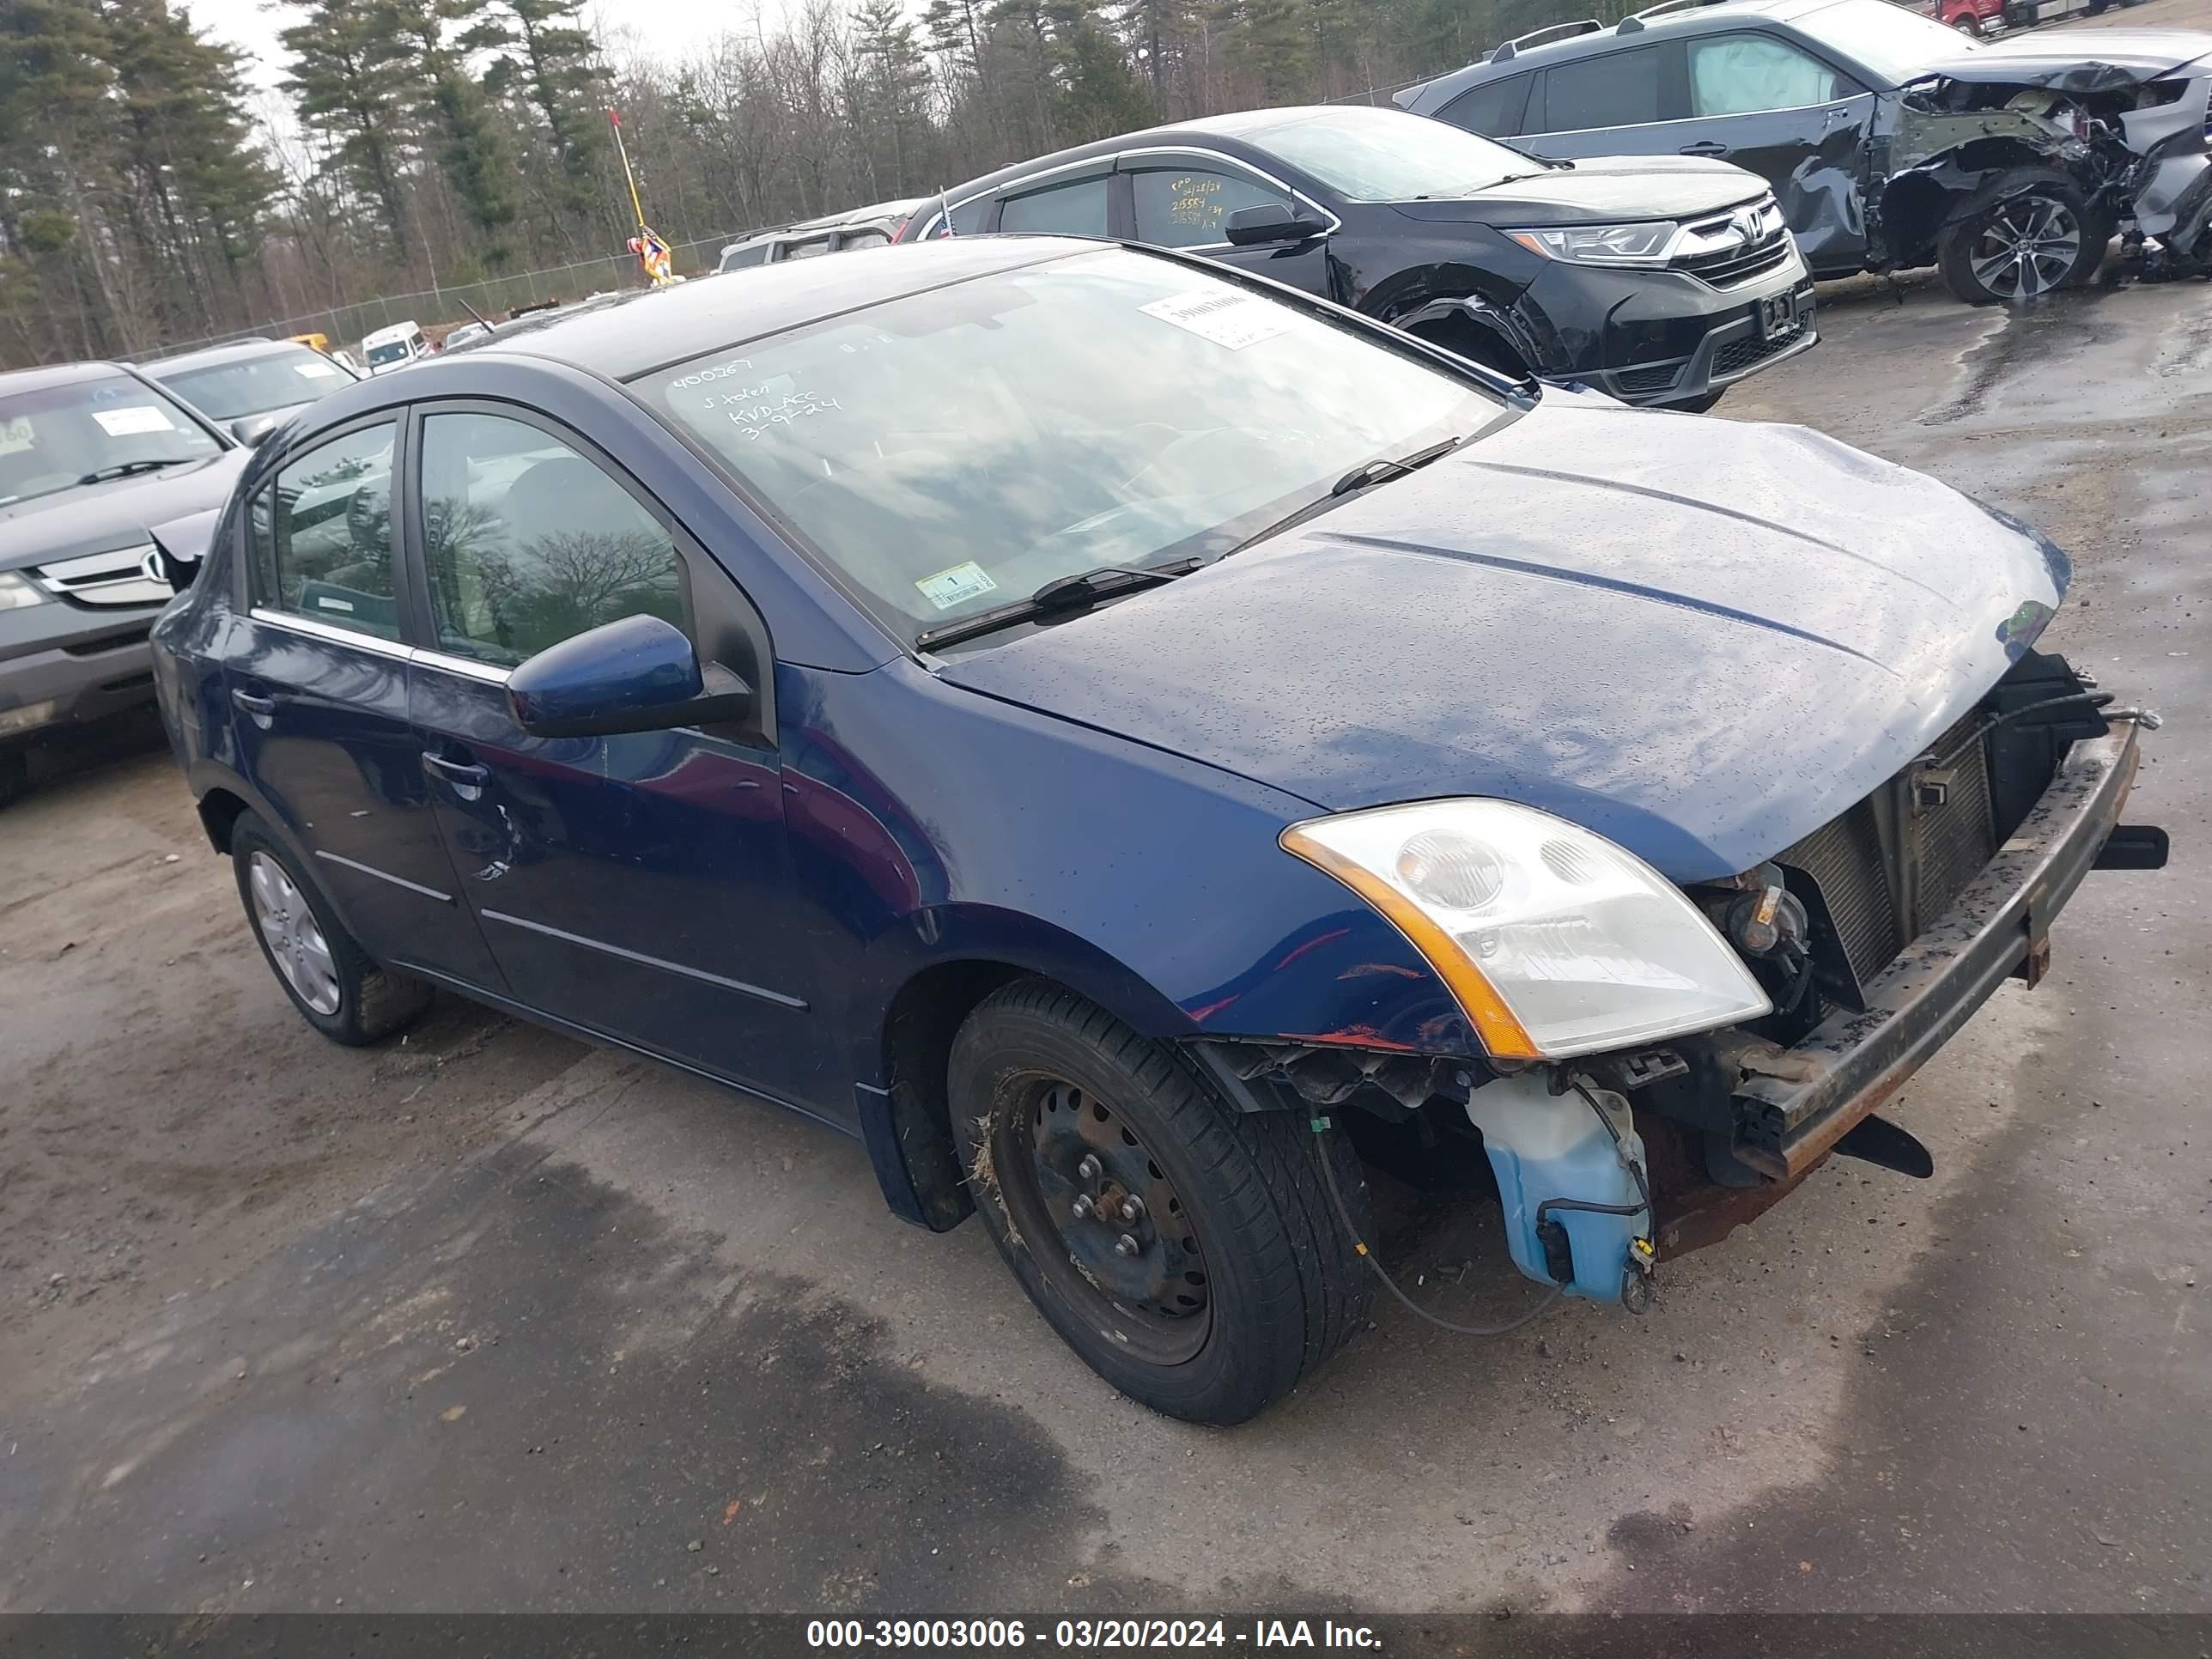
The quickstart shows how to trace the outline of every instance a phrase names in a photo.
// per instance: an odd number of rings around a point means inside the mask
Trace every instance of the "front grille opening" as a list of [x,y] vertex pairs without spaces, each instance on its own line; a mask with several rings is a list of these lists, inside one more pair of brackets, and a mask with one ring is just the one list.
[[1802,323],[1784,335],[1771,340],[1755,337],[1737,340],[1721,348],[1716,354],[1711,374],[1717,380],[1744,373],[1796,345],[1804,333]]
[[1776,857],[1814,919],[1815,957],[1826,990],[1848,1006],[1861,1006],[1860,991],[1945,912],[1996,854],[1986,741],[1974,738],[1984,718],[1978,708],[1929,745],[1923,754],[1951,760],[1941,771],[1915,764]]

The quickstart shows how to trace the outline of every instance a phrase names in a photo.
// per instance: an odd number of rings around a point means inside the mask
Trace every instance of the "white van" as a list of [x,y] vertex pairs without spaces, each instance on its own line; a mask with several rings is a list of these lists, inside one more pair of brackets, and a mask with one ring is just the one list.
[[418,323],[410,319],[366,334],[361,348],[370,374],[374,374],[398,368],[430,354],[430,346]]

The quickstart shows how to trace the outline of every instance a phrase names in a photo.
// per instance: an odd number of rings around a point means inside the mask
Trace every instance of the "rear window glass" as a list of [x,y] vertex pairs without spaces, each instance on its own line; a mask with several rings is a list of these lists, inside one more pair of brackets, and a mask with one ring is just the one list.
[[1504,77],[1472,88],[1438,112],[1438,118],[1469,131],[1497,137],[1518,133],[1533,76],[1524,74]]
[[1547,73],[1543,131],[1564,132],[1639,125],[1661,120],[1661,53],[1658,47],[1644,47],[1556,65]]

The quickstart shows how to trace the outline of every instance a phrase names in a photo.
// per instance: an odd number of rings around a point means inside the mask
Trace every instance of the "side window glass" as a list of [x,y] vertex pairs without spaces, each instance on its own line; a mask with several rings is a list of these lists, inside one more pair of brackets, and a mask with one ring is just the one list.
[[840,240],[840,251],[848,251],[871,246],[886,245],[890,242],[890,235],[881,228],[871,227],[844,232]]
[[784,260],[803,259],[823,255],[830,252],[830,237],[824,235],[786,245],[781,257]]
[[401,635],[394,584],[391,517],[391,486],[396,425],[387,422],[332,441],[286,464],[253,500],[251,513],[253,600],[259,605],[393,641]]
[[738,269],[757,266],[765,263],[769,245],[763,243],[733,250],[723,256],[718,270],[724,272]]
[[1556,133],[1642,125],[1664,119],[1661,107],[1661,49],[1647,46],[1554,65],[1547,72],[1542,131]]
[[1803,107],[1850,94],[1839,76],[1830,68],[1788,42],[1762,33],[1744,33],[1693,39],[1688,42],[1690,91],[1692,112],[1699,116],[1720,116]]
[[430,415],[423,422],[422,489],[426,564],[438,650],[508,667],[570,636],[629,615],[647,614],[684,627],[679,559],[668,531],[599,466],[538,427],[476,412]]
[[1519,133],[1533,75],[1522,74],[1501,78],[1474,87],[1437,112],[1440,118],[1467,130],[1491,137],[1510,137]]
[[1203,167],[1143,169],[1132,174],[1136,235],[1139,240],[1161,246],[1184,247],[1226,242],[1225,222],[1231,214],[1244,208],[1271,204],[1291,205],[1291,198],[1283,191],[1238,173]]
[[1108,179],[1103,176],[1060,185],[1004,200],[999,226],[1000,231],[1060,234],[1103,237],[1109,230]]

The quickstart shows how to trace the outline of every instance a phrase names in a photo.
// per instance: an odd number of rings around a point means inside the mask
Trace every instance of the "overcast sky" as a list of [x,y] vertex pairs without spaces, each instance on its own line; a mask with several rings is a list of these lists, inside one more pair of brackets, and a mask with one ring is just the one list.
[[[659,58],[682,58],[711,38],[734,29],[750,29],[757,9],[774,21],[783,10],[774,0],[763,6],[705,0],[593,0],[586,15],[593,23],[617,22],[620,29],[612,43],[619,52],[639,52]],[[262,88],[273,88],[283,76],[283,54],[276,36],[300,16],[297,9],[257,0],[190,0],[186,9],[195,24],[246,52],[256,61],[252,80]]]

